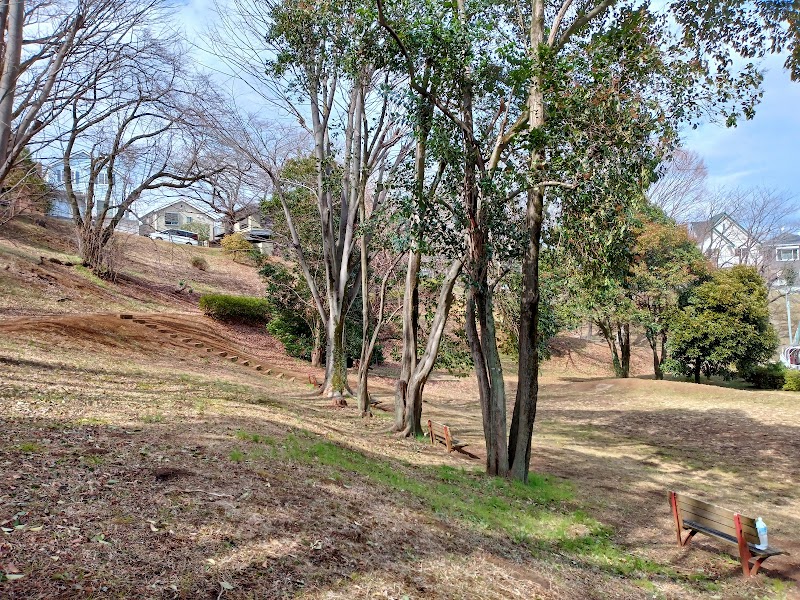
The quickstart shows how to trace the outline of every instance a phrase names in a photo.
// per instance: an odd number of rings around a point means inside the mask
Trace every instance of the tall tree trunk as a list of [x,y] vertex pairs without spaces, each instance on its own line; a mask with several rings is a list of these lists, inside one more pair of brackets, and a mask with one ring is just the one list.
[[630,323],[616,323],[616,332],[619,343],[620,352],[621,354],[619,358],[620,367],[618,376],[622,378],[628,378],[630,374],[631,344],[630,329]]
[[421,253],[416,248],[409,252],[406,275],[403,305],[403,347],[401,361],[401,371],[397,382],[395,394],[395,417],[394,430],[400,432],[406,430],[406,407],[408,403],[408,389],[411,377],[417,363],[418,333],[419,302],[418,289],[419,272],[421,261]]
[[[539,366],[538,343],[538,319],[540,295],[539,267],[544,201],[544,189],[540,186],[535,186],[527,193],[526,222],[528,245],[523,260],[522,296],[521,301],[518,379],[518,386],[509,438],[509,475],[514,479],[526,481],[528,477],[533,429],[538,397],[538,372]],[[528,131],[534,133],[545,124],[544,101],[541,71],[533,73],[527,102],[528,108]],[[529,58],[533,60],[535,69],[541,69],[539,53],[544,40],[544,0],[532,0],[529,39]],[[543,158],[541,149],[534,148],[531,153],[529,169],[535,174]]]
[[313,336],[314,341],[311,356],[311,363],[312,367],[318,367],[321,365],[322,351],[322,329],[320,320],[317,316],[314,321]]
[[695,363],[694,372],[694,382],[697,384],[701,383],[700,382],[701,368],[701,361],[700,359],[696,359]]
[[0,8],[3,24],[3,29],[0,33],[4,38],[2,61],[2,74],[0,74],[0,164],[6,163],[8,156],[12,133],[13,110],[20,64],[22,47],[25,9],[23,0],[4,0]]
[[614,324],[610,321],[598,320],[596,323],[600,329],[603,336],[606,341],[612,356],[612,364],[615,377],[624,378],[628,376],[625,370],[627,364],[629,369],[630,358],[629,333],[628,329],[627,350],[627,363],[626,362],[626,346],[625,337],[622,331],[619,323]]
[[343,334],[345,317],[339,312],[332,312],[329,317],[327,327],[327,344],[325,384],[323,388],[323,393],[331,397],[335,406],[347,406],[344,396],[348,388],[345,347]]
[[[654,378],[657,380],[663,380],[664,377],[663,366],[665,358],[666,336],[664,333],[656,333],[648,331],[646,333],[647,339],[652,351],[653,357]],[[659,351],[659,345],[660,347],[660,354]]]
[[493,313],[492,290],[487,284],[485,290],[472,287],[468,293],[465,327],[475,367],[480,396],[487,458],[486,465],[487,474],[497,476],[507,476],[509,467],[506,425],[506,399],[502,368],[496,341],[496,332]]
[[[359,365],[359,382],[357,394],[358,402],[358,408],[362,416],[367,416],[370,411],[370,400],[368,390],[368,373],[371,356],[368,356],[370,316],[369,311],[369,268],[367,250],[367,234],[362,233],[360,241],[361,283],[362,313],[362,344]],[[366,223],[365,194],[360,194],[359,215],[359,220],[361,224]]]
[[529,239],[522,266],[523,274],[520,316],[519,360],[518,369],[518,385],[509,437],[509,477],[522,481],[527,481],[530,459],[533,429],[536,413],[538,397],[538,377],[539,363],[538,340],[539,302],[540,297],[539,278],[539,262],[541,246],[541,234],[543,214],[543,195],[540,188],[533,188],[528,194],[526,217]]

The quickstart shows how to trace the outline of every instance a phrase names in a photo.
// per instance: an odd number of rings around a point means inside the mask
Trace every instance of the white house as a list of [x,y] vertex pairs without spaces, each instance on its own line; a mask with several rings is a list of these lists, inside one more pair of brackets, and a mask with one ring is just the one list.
[[796,276],[795,285],[800,285],[800,235],[789,233],[783,233],[764,243],[763,248],[764,260],[768,276],[775,285],[781,287],[787,285],[787,275],[792,270]]
[[756,266],[762,264],[760,243],[750,235],[748,231],[726,213],[721,213],[706,220],[688,224],[688,233],[706,257],[719,268],[731,267],[740,264]]
[[[65,181],[65,172],[63,160],[55,160],[43,165],[43,177],[55,190],[50,212],[51,216],[67,219],[73,218],[72,207],[66,196]],[[70,160],[72,186],[77,198],[79,206],[83,209],[89,184],[91,164],[91,155],[83,150],[73,154]],[[95,217],[107,207],[105,203],[108,186],[107,172],[100,172],[97,177],[94,188],[95,202],[92,212]],[[118,225],[117,230],[135,234],[138,230],[138,221],[129,211]],[[113,188],[106,218],[110,218],[113,210],[120,205],[122,199],[118,191]]]
[[267,224],[262,224],[261,220],[255,215],[250,215],[235,223],[233,227],[234,233],[240,233],[244,238],[255,246],[262,254],[269,255],[273,254],[274,247],[272,237],[272,228]]
[[179,200],[149,212],[141,217],[142,224],[139,229],[140,235],[148,235],[156,231],[163,231],[167,229],[186,229],[187,225],[199,223],[208,226],[210,235],[215,238],[221,234],[221,229],[216,218],[212,215],[201,210],[185,200]]

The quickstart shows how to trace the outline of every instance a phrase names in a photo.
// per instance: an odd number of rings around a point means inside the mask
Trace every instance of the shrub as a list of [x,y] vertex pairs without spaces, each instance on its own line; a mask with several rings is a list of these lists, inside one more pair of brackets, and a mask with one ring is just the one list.
[[285,310],[279,310],[267,326],[268,331],[283,344],[288,355],[305,360],[311,360],[311,356],[314,349],[313,336],[308,324],[298,315]]
[[784,387],[786,370],[782,364],[778,362],[773,362],[766,365],[752,367],[749,371],[744,374],[744,379],[753,384],[756,388],[763,389],[777,390]]
[[452,375],[459,377],[465,377],[469,375],[473,367],[473,363],[471,353],[464,335],[451,337],[447,335],[442,336],[439,352],[436,358],[435,364],[436,368],[445,369]]
[[216,294],[208,294],[200,297],[199,305],[205,314],[217,320],[254,325],[260,325],[268,322],[269,318],[268,302],[264,299],[253,297]]
[[787,391],[800,391],[800,371],[796,370],[787,370],[785,373],[785,382],[782,388]]
[[253,248],[252,244],[245,239],[239,232],[222,237],[220,244],[225,254],[232,255],[235,260],[248,254]]
[[208,263],[204,257],[198,256],[194,256],[191,260],[191,266],[199,270],[203,271],[207,271],[209,267]]

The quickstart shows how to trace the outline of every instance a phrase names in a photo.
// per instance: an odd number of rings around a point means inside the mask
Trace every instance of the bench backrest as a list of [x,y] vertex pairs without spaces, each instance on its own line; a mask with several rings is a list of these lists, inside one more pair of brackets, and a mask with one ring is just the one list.
[[[722,508],[686,495],[674,493],[679,517],[682,521],[691,521],[703,527],[716,530],[737,539],[737,534],[735,522],[735,512],[728,509]],[[743,536],[748,543],[755,544],[760,543],[754,519],[743,515],[739,515]]]
[[450,434],[449,427],[443,424],[428,419],[428,428],[432,444],[434,444],[438,441],[445,444],[449,452],[451,449],[452,439]]

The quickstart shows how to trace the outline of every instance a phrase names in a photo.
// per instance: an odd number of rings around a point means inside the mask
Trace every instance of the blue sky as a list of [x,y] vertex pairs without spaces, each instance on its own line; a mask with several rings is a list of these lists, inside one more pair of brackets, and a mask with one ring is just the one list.
[[764,96],[753,120],[741,122],[737,128],[728,129],[723,126],[709,123],[686,135],[685,147],[698,153],[703,157],[708,167],[711,188],[720,185],[739,187],[765,186],[779,189],[796,196],[800,209],[800,82],[792,82],[783,67],[783,59],[776,56],[768,58],[765,62]]

